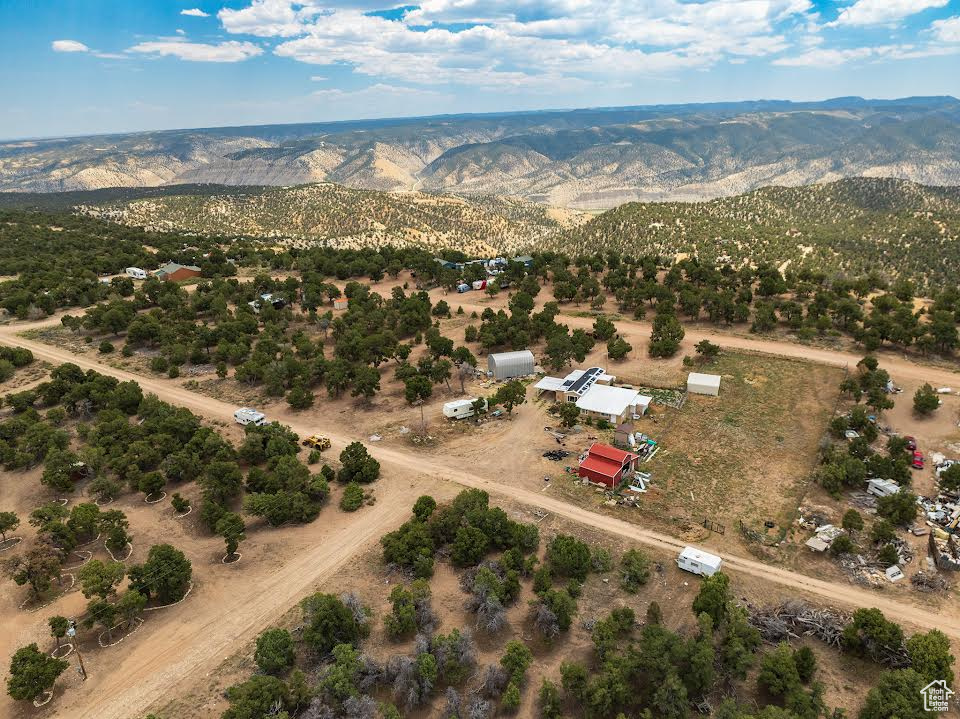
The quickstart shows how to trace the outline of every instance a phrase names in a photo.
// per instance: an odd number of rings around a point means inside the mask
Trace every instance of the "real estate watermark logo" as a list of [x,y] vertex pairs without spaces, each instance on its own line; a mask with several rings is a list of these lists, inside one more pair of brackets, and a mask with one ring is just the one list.
[[920,690],[923,696],[924,706],[924,710],[930,712],[944,712],[949,711],[950,698],[955,692],[949,688],[945,680],[936,680],[931,682]]

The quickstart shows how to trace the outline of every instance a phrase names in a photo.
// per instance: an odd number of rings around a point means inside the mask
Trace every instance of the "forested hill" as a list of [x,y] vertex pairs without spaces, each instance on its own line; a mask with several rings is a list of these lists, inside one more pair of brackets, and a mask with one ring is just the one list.
[[488,256],[506,248],[524,246],[562,227],[561,219],[577,217],[568,211],[555,211],[523,200],[482,196],[468,198],[413,192],[393,193],[356,189],[326,183],[282,188],[252,188],[246,192],[160,196],[96,205],[80,205],[81,212],[124,224],[160,231],[177,230],[209,235],[277,238],[318,242],[343,249],[392,245],[398,247],[425,247],[433,250],[456,249],[471,255]]
[[862,275],[875,270],[889,277],[904,276],[932,291],[957,282],[960,265],[960,188],[929,187],[892,179],[858,178],[796,188],[768,187],[739,196],[698,203],[629,203],[600,215],[581,226],[549,237],[547,247],[571,254],[609,248],[635,254],[654,253],[665,257],[688,255],[719,262],[729,260],[734,266],[769,262],[782,268],[806,266],[833,274]]

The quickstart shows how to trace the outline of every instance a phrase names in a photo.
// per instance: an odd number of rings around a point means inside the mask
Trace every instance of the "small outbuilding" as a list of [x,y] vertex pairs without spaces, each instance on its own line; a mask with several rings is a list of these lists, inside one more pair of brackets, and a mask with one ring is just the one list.
[[200,267],[189,265],[187,266],[172,262],[168,262],[159,268],[156,273],[157,278],[164,281],[181,281],[201,276],[201,272]]
[[533,353],[529,350],[510,352],[496,353],[488,355],[488,374],[498,380],[502,380],[534,374],[535,360]]
[[719,395],[721,376],[701,373],[692,372],[688,374],[687,389],[688,393],[715,396]]
[[594,443],[580,463],[578,470],[578,476],[593,482],[606,485],[612,489],[618,487],[623,480],[628,478],[635,469],[640,455],[618,449],[609,445],[601,443]]
[[334,300],[333,305],[334,310],[345,310],[348,308],[349,302],[347,298],[339,298]]

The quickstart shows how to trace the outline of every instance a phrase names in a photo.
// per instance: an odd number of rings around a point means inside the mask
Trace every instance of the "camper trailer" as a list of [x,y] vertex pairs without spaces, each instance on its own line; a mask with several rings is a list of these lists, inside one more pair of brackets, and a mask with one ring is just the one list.
[[677,566],[681,569],[698,575],[707,577],[711,576],[720,570],[722,563],[722,558],[697,549],[687,546],[680,554],[677,560]]
[[245,426],[250,424],[260,427],[268,423],[264,414],[256,410],[244,407],[237,410],[234,414],[235,421],[239,424]]
[[[443,413],[446,418],[451,419],[461,419],[470,417],[474,415],[474,411],[473,404],[477,398],[468,398],[465,399],[448,402],[443,405]],[[486,401],[483,406],[486,407]]]
[[901,489],[899,484],[892,480],[886,479],[874,478],[867,481],[867,493],[880,497],[888,496],[899,493]]
[[140,268],[136,267],[128,267],[125,271],[128,276],[134,279],[142,280],[146,279],[147,275],[146,271]]

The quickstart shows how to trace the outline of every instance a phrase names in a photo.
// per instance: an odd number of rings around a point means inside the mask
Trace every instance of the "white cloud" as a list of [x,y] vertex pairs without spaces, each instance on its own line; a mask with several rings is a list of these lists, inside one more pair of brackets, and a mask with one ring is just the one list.
[[85,53],[90,51],[90,48],[83,43],[73,40],[56,40],[51,43],[52,51],[64,53],[73,53],[78,52]]
[[367,87],[354,90],[346,90],[337,88],[316,90],[310,94],[314,97],[324,99],[335,99],[339,100],[348,99],[354,100],[359,99],[368,99],[381,100],[388,97],[392,98],[403,97],[409,98],[420,97],[443,97],[444,93],[426,89],[391,85],[382,83],[378,83]]
[[947,43],[960,43],[960,16],[957,16],[933,22],[930,29],[937,40]]
[[204,18],[209,17],[209,13],[207,13],[197,8],[187,9],[181,10],[180,14],[185,16],[198,17]]
[[319,7],[315,7],[308,2],[296,3],[285,0],[253,0],[250,6],[238,10],[223,8],[218,13],[218,18],[229,33],[254,35],[264,37],[292,37],[304,33],[308,21],[322,11]]
[[779,58],[772,64],[783,66],[806,67],[833,67],[856,61],[878,62],[888,60],[904,60],[960,54],[960,46],[915,45],[911,44],[891,44],[887,45],[841,49],[817,48],[796,56]]
[[179,28],[177,28],[176,31],[177,35],[183,36],[186,34],[184,30]]
[[311,82],[324,82],[328,80],[328,78],[324,76],[315,75],[310,77]]
[[861,26],[894,25],[904,18],[928,9],[944,7],[950,0],[857,0],[852,5],[841,10],[836,20],[826,24],[830,27],[845,26]]
[[205,62],[239,62],[264,53],[262,48],[250,42],[228,41],[215,44],[193,43],[180,38],[167,38],[154,41],[143,42],[128,48],[126,52],[160,56],[172,56],[186,61]]

